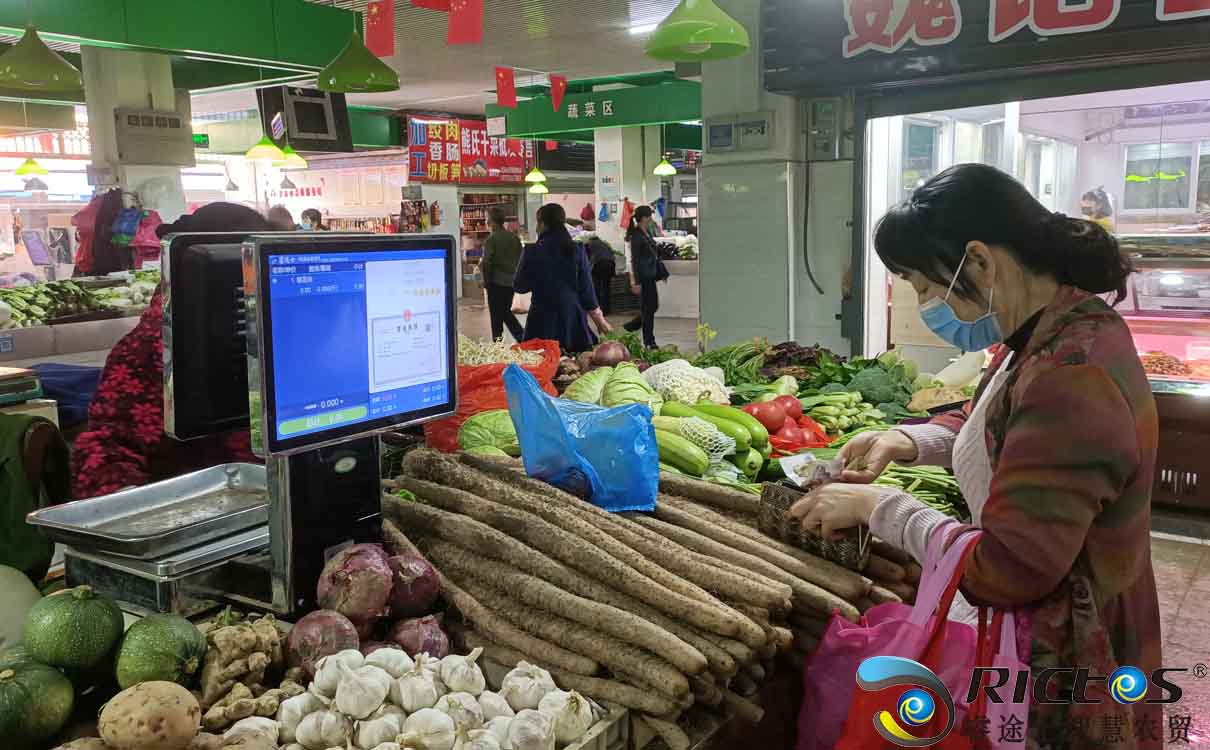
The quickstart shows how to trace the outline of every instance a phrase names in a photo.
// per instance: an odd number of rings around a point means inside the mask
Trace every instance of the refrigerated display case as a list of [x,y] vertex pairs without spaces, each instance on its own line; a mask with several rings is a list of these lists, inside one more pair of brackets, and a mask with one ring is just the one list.
[[1154,497],[1156,503],[1193,510],[1210,511],[1210,366],[1210,234],[1182,234],[1122,235],[1118,238],[1123,250],[1130,254],[1139,272],[1132,276],[1128,298],[1118,306],[1131,331],[1156,399],[1160,430]]

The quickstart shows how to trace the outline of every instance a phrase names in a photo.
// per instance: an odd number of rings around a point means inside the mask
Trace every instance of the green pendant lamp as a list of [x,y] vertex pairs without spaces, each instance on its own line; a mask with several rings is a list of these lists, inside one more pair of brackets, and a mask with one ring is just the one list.
[[32,157],[26,159],[23,163],[16,168],[15,173],[17,176],[40,175],[47,175],[49,171]]
[[671,164],[667,158],[663,158],[653,170],[653,174],[660,177],[675,176],[677,173],[677,169]]
[[531,185],[528,192],[534,194],[544,195],[549,193],[549,189],[544,182],[538,182]]
[[80,93],[84,90],[81,72],[47,46],[32,26],[27,26],[25,33],[19,42],[0,55],[0,87],[25,91],[62,94]]
[[286,156],[282,149],[281,149],[266,135],[245,153],[245,158],[251,160],[267,160],[277,162],[285,160]]
[[399,75],[393,69],[378,58],[366,47],[359,34],[354,30],[347,45],[333,61],[319,73],[318,88],[324,91],[336,93],[361,93],[397,91],[400,87]]
[[724,59],[742,55],[750,49],[749,35],[743,26],[720,9],[713,0],[681,0],[680,4],[656,29],[647,41],[646,52],[648,56],[660,60],[679,62],[692,62]]
[[288,144],[285,148],[281,150],[283,157],[280,161],[275,161],[272,166],[279,167],[305,169],[308,167],[307,161]]
[[539,170],[536,165],[524,178],[526,183],[535,184],[545,183],[547,179],[544,173]]

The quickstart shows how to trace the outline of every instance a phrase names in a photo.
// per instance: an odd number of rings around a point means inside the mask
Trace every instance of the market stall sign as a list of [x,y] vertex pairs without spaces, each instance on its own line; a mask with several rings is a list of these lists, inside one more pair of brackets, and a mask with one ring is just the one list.
[[559,110],[555,112],[549,95],[519,102],[516,109],[508,109],[488,104],[486,110],[488,117],[505,117],[507,136],[530,139],[559,139],[559,134],[588,131],[605,128],[664,124],[699,120],[701,116],[701,86],[696,82],[676,80],[661,84],[566,95]]
[[[1002,75],[1067,65],[1104,65],[1105,61],[1186,47],[1204,47],[1210,31],[1210,0],[1087,0],[1077,3],[1066,0],[840,0],[768,0],[763,31],[767,88],[774,91],[823,92],[845,88],[991,73]],[[1040,43],[1055,37],[1066,37],[1060,45]]]
[[486,122],[473,120],[424,118],[408,116],[409,179],[432,183],[485,184],[521,184],[528,167],[533,158],[533,144],[513,138],[497,138],[488,135]]

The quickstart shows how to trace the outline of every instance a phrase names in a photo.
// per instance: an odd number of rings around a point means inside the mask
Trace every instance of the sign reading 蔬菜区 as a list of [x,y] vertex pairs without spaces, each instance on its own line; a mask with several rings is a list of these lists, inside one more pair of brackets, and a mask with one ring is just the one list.
[[[1147,60],[1154,54],[1184,51],[1189,55],[1201,55],[1210,26],[1210,0],[764,0],[765,84],[771,90],[813,95],[869,85],[888,86],[937,78],[948,84],[992,75],[1002,78],[1081,68],[1097,69]],[[1039,43],[1060,37],[1062,44]]]
[[481,121],[408,117],[409,178],[418,182],[476,184],[523,183],[526,171],[533,158],[532,143],[516,139],[493,137],[488,135],[486,122]]

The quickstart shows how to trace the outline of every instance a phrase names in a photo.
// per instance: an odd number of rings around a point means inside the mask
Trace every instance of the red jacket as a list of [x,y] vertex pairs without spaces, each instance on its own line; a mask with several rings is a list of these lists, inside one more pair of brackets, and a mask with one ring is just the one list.
[[78,437],[73,446],[74,497],[81,499],[108,494],[128,486],[139,486],[228,462],[261,462],[251,453],[249,432],[245,431],[180,443],[163,433],[163,390],[162,297],[158,290],[137,326],[117,343],[108,356],[94,400],[90,406],[88,429]]

